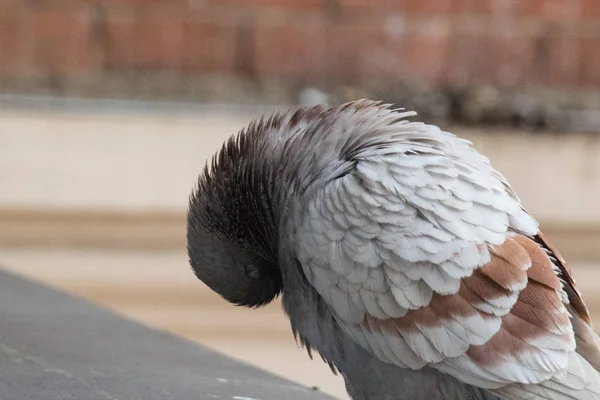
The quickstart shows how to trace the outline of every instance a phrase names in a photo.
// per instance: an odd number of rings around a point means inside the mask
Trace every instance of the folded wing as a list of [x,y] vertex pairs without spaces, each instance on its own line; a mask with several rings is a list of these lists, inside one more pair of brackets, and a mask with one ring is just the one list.
[[471,148],[469,143],[428,125],[396,121],[381,136],[353,153],[351,172],[331,179],[325,186],[309,192],[307,211],[297,231],[299,261],[308,280],[334,311],[342,329],[362,346],[383,361],[414,370],[429,365],[472,385],[492,390],[508,398],[537,398],[600,399],[599,359],[597,337],[591,328],[587,311],[565,262],[538,231],[538,224],[525,211],[503,177],[491,168],[487,159]]

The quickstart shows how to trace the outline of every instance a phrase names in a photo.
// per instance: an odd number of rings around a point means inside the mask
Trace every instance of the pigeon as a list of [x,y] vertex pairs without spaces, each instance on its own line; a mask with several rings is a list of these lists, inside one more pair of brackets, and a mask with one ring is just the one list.
[[528,400],[533,399],[600,400],[600,346],[587,309],[568,264],[540,231],[537,222],[524,208],[508,182],[470,142],[430,124],[413,121],[416,113],[364,98],[330,108],[318,104],[259,118],[228,140],[201,173],[191,195],[187,219],[187,243],[190,265],[197,278],[231,304],[252,308],[262,307],[281,295],[282,305],[298,343],[311,352],[316,351],[345,382],[348,395],[355,400]]

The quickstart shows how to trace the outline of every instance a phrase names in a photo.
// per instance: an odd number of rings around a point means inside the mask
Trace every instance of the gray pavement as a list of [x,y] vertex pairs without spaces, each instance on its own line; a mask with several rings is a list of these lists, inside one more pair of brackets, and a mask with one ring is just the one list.
[[326,400],[330,397],[232,360],[180,338],[142,326],[94,305],[41,285],[33,283],[5,272],[0,272],[0,377],[0,400],[46,400],[51,399],[74,400],[199,400],[203,399],[262,400]]

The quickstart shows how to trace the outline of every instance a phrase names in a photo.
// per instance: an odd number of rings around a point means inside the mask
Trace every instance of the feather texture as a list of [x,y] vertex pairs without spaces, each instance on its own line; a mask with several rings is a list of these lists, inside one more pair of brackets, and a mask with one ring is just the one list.
[[372,131],[369,144],[351,149],[353,169],[344,175],[332,177],[325,185],[307,192],[307,207],[297,228],[297,257],[308,280],[331,308],[344,332],[383,362],[414,370],[428,366],[450,375],[465,383],[493,391],[502,398],[513,399],[541,398],[600,399],[600,379],[596,370],[600,357],[597,340],[589,324],[589,316],[566,263],[549,245],[538,230],[538,224],[524,209],[505,179],[467,142],[433,126],[397,119]]

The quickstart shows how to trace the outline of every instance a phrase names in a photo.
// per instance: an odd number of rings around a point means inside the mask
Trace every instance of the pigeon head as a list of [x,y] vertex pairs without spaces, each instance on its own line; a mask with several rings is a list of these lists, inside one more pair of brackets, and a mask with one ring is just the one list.
[[252,125],[228,140],[199,177],[197,186],[190,198],[187,223],[188,254],[191,266],[196,276],[215,292],[233,304],[248,307],[261,307],[276,298],[282,292],[282,279],[277,259],[278,249],[277,224],[273,192],[276,168],[269,158],[269,152],[264,145],[266,131],[278,122],[274,119]]
[[[364,126],[363,122],[354,118],[355,110],[348,105],[337,109],[327,109],[323,106],[303,107],[291,113],[277,113],[269,117],[253,121],[248,127],[230,138],[203,171],[190,198],[187,225],[188,254],[193,271],[200,280],[231,303],[249,307],[259,307],[268,303],[283,291],[283,282],[290,282],[290,268],[280,268],[294,262],[287,257],[292,252],[281,249],[291,243],[294,232],[294,219],[301,208],[303,195],[328,180],[346,173],[352,166],[349,155],[358,142],[354,136],[339,133],[358,131],[355,126]],[[339,119],[345,112],[348,117]]]
[[195,221],[191,222],[188,231],[188,251],[191,265],[196,276],[214,291],[228,301],[236,305],[254,308],[265,305],[278,296],[282,289],[282,280],[277,264],[270,259],[244,246],[244,244],[232,237],[226,236],[210,227],[202,225],[200,220],[210,208],[208,206],[205,210],[197,209],[193,213]]

